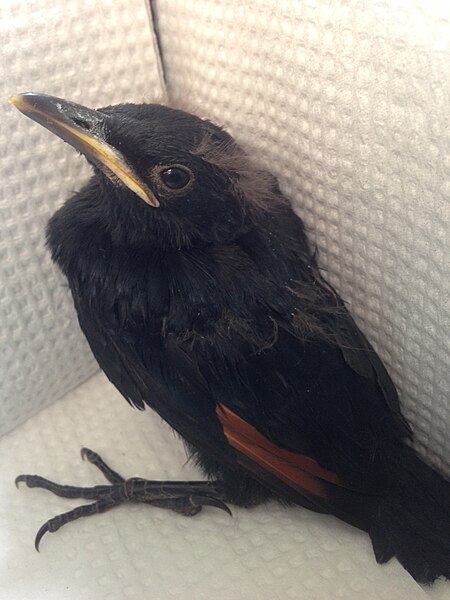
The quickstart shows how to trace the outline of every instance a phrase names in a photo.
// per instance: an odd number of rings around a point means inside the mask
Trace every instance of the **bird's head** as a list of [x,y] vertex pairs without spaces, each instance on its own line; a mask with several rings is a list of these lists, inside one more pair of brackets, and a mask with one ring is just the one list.
[[102,217],[120,242],[178,247],[231,239],[245,229],[249,214],[253,211],[273,207],[279,199],[274,178],[267,173],[253,166],[245,153],[224,130],[208,121],[183,111],[156,104],[123,104],[94,110],[62,99],[42,94],[26,93],[13,96],[10,101],[23,113],[57,135],[85,156],[94,168],[95,174],[92,189],[93,210],[102,211]]

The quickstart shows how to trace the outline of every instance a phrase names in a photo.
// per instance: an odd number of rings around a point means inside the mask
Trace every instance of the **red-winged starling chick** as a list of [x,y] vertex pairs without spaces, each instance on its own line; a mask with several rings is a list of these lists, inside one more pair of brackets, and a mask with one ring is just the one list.
[[48,223],[47,240],[53,259],[67,278],[82,329],[101,368],[133,407],[152,407],[184,440],[208,481],[158,482],[135,478],[126,480],[110,469],[96,453],[83,448],[83,454],[100,469],[111,484],[89,488],[62,486],[35,475],[20,475],[17,480],[67,496],[94,500],[90,503],[47,521],[37,534],[36,548],[43,535],[76,518],[100,512],[127,501],[142,502],[193,515],[206,504],[229,511],[226,502],[248,507],[273,498],[298,504],[318,512],[329,513],[369,533],[378,563],[395,556],[417,581],[431,582],[440,576],[450,577],[450,483],[424,462],[410,446],[411,431],[400,410],[396,389],[377,354],[353,321],[339,296],[320,274],[301,222],[279,190],[275,177],[258,167],[224,129],[184,111],[156,104],[124,104],[95,110],[43,94],[25,93],[10,99],[19,110],[69,143],[86,157],[95,170],[92,179],[57,211]]

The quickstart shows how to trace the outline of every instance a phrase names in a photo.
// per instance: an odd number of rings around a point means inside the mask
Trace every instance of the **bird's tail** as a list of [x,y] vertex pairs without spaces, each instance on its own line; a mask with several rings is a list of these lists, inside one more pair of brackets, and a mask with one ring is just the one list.
[[429,584],[441,575],[450,580],[450,483],[420,459],[413,449],[403,446],[394,455],[396,476],[391,493],[379,501],[373,520],[369,529],[375,555],[378,562],[383,563],[395,556],[417,581]]

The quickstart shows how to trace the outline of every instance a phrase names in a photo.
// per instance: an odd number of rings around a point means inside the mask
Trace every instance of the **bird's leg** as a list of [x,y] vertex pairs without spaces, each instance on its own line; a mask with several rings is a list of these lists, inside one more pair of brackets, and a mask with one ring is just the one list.
[[198,481],[155,481],[138,478],[125,479],[106,464],[98,454],[84,447],[81,451],[82,457],[96,466],[111,484],[88,487],[62,485],[36,475],[19,475],[16,479],[16,485],[22,481],[29,487],[37,487],[45,489],[59,496],[70,498],[80,498],[95,501],[90,504],[85,504],[65,513],[60,514],[49,520],[39,529],[35,541],[35,547],[39,551],[39,544],[44,534],[48,532],[55,532],[67,523],[82,517],[103,512],[123,503],[129,502],[144,503],[163,508],[167,508],[187,516],[192,516],[200,512],[203,506],[211,506],[222,509],[231,515],[231,511],[223,501],[218,482]]

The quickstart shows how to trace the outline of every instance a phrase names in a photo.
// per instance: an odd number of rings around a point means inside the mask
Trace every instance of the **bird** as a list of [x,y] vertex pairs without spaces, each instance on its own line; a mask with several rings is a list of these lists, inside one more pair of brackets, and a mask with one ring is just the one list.
[[53,261],[67,278],[80,326],[101,369],[133,408],[152,408],[179,434],[205,478],[197,481],[154,481],[120,476],[95,452],[83,447],[82,455],[99,468],[109,483],[91,488],[61,485],[37,475],[20,474],[15,482],[42,488],[61,496],[93,501],[48,520],[36,534],[36,550],[43,536],[76,519],[107,510],[125,502],[141,502],[191,516],[208,506],[230,512],[228,504],[249,507],[272,500],[332,515],[369,534],[376,560],[382,564],[395,557],[418,582],[430,583],[440,576],[450,578],[450,482],[423,460],[412,446],[413,431],[402,413],[398,393],[381,359],[355,322],[342,299],[323,276],[303,223],[281,191],[277,180],[221,126],[171,105],[126,103],[94,109],[45,94],[28,92],[15,95],[9,100],[21,112],[61,138],[84,156],[94,169],[91,179],[59,208],[47,223],[46,239]]

